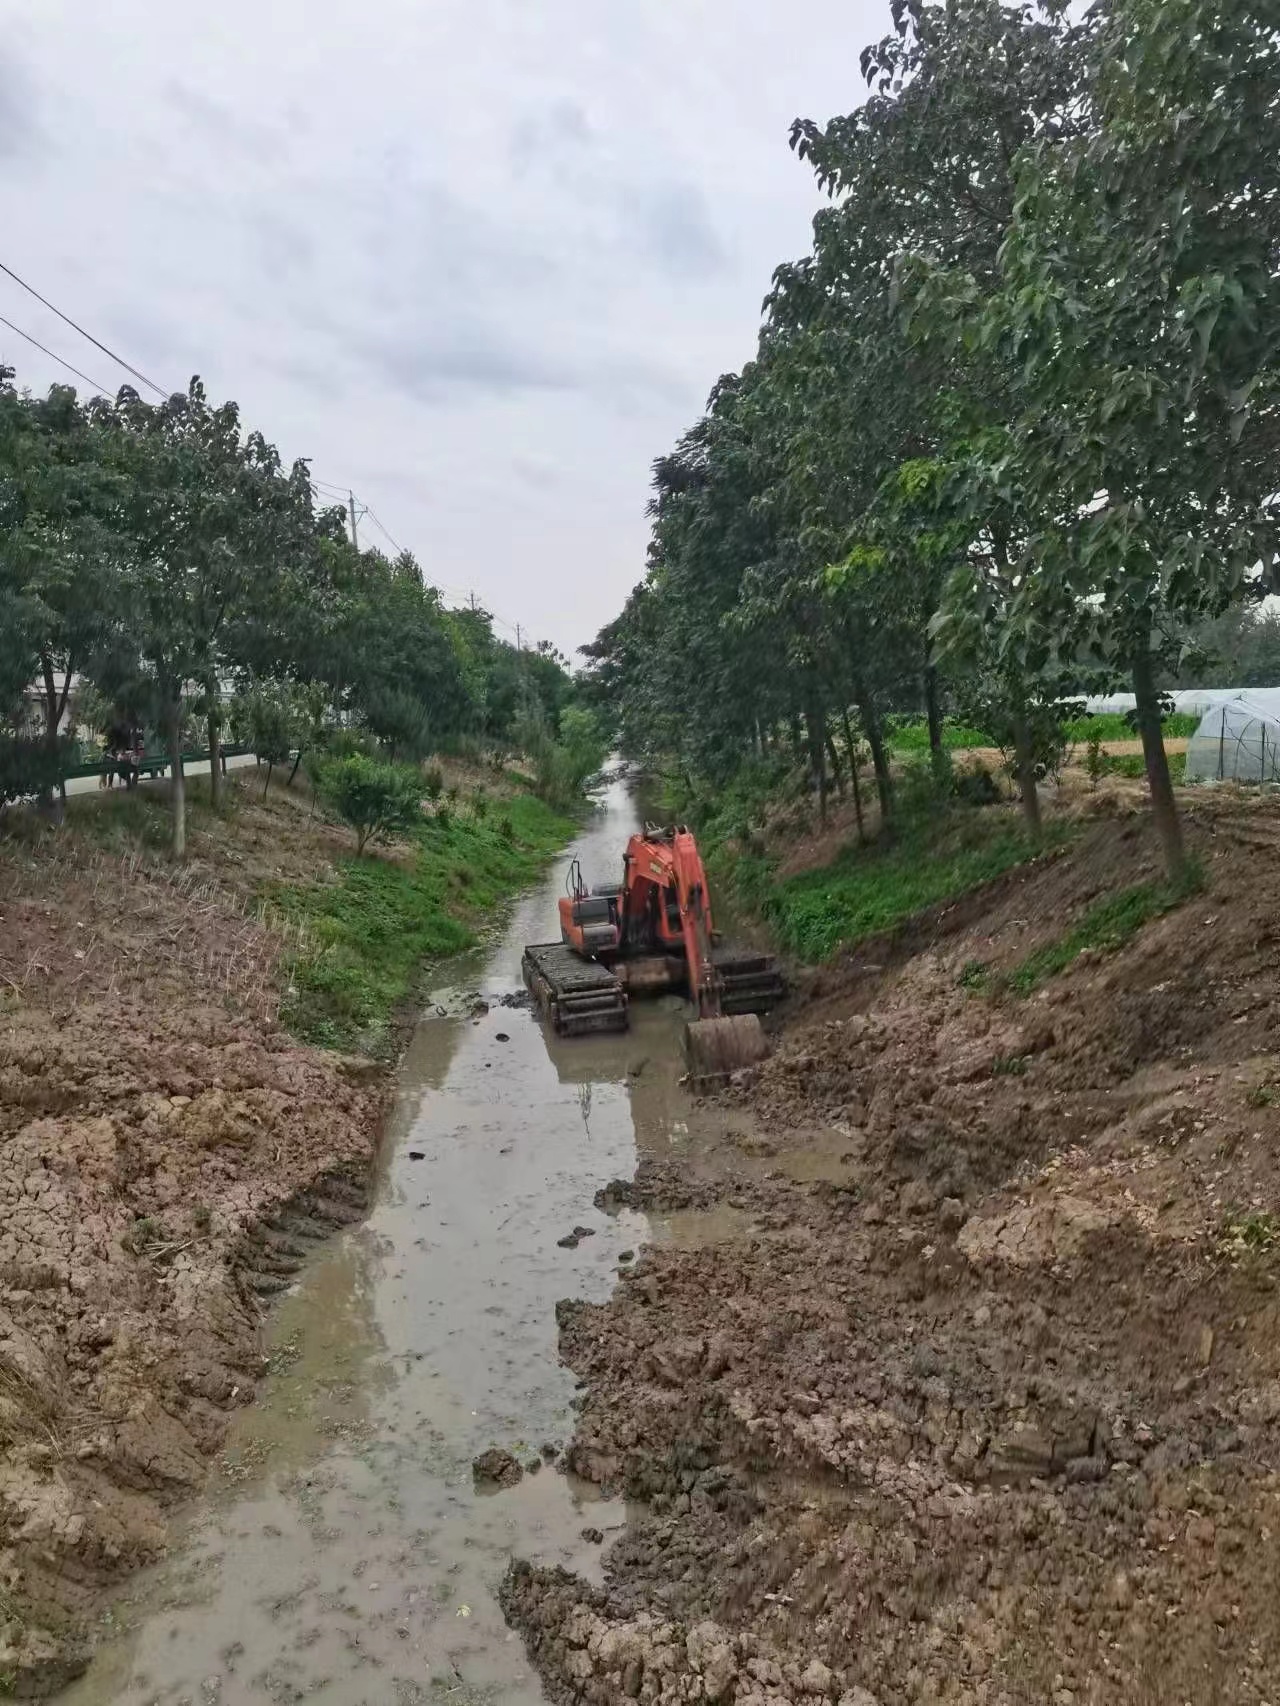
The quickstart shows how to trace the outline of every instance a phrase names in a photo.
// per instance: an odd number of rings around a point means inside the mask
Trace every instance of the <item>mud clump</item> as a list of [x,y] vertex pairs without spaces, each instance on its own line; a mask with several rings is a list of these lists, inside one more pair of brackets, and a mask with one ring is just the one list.
[[518,1484],[526,1471],[515,1456],[505,1449],[493,1447],[480,1454],[473,1460],[472,1467],[473,1478],[478,1486],[505,1488]]
[[[226,846],[202,849],[180,874],[136,854],[112,855],[68,831],[54,850],[0,845],[0,1342],[0,1670],[21,1692],[53,1688],[84,1662],[83,1623],[96,1591],[163,1549],[170,1507],[200,1486],[235,1409],[249,1402],[263,1365],[258,1334],[263,1311],[318,1239],[364,1213],[367,1176],[384,1105],[381,1071],[296,1045],[278,1025],[283,944],[232,884],[255,872],[271,824],[269,808],[254,807],[223,833]],[[290,858],[305,857],[305,831],[290,827]],[[311,868],[323,868],[319,825]]]
[[[1280,1696],[1280,1565],[1272,1539],[1280,1505],[1280,1106],[1266,1087],[1279,1082],[1280,811],[1222,799],[1189,814],[1208,889],[1113,953],[1089,955],[1024,995],[1007,978],[1101,896],[1155,872],[1155,848],[1138,819],[1091,827],[1071,852],[964,908],[949,935],[940,922],[873,980],[857,965],[828,971],[752,1084],[728,1092],[735,1116],[761,1133],[725,1155],[719,1194],[750,1209],[751,1234],[716,1244],[648,1249],[604,1305],[576,1302],[558,1310],[562,1355],[587,1384],[566,1466],[631,1501],[635,1517],[606,1555],[602,1590],[558,1570],[513,1566],[503,1599],[556,1701],[714,1700],[749,1706],[1054,1703],[1255,1702]],[[611,1198],[639,1206],[680,1194],[679,1159]],[[802,1166],[818,1133],[842,1168],[806,1186]]]

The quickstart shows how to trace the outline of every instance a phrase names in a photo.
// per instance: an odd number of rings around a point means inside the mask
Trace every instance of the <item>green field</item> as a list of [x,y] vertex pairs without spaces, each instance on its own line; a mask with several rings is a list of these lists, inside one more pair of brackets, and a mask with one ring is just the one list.
[[[1122,712],[1076,718],[1065,725],[1064,732],[1069,743],[1083,746],[1095,735],[1107,742],[1131,741],[1139,738],[1136,728]],[[928,754],[929,749],[928,725],[924,719],[901,722],[887,731],[887,740],[893,751],[903,756]],[[946,720],[942,732],[944,749],[950,751],[997,746],[997,741],[988,732],[972,725]],[[1199,717],[1176,713],[1163,720],[1162,728],[1165,740],[1190,738],[1200,722]]]

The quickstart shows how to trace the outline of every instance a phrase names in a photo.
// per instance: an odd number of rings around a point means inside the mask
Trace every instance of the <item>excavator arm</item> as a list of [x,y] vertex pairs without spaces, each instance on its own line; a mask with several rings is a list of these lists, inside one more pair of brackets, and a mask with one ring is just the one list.
[[687,829],[678,828],[667,837],[633,836],[627,849],[623,898],[624,919],[635,935],[651,930],[657,945],[682,949],[686,960],[689,992],[702,1018],[721,1016],[720,981],[712,953],[714,933],[707,875],[694,838]]

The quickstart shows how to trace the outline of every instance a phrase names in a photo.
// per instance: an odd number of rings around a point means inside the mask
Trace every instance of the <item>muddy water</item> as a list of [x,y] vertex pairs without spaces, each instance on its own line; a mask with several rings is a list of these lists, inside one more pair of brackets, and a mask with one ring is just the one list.
[[[574,1380],[556,1359],[555,1302],[567,1296],[607,1297],[624,1254],[652,1233],[638,1215],[604,1216],[591,1203],[601,1184],[634,1173],[638,1152],[666,1153],[697,1141],[699,1115],[677,1083],[683,1003],[672,998],[636,1007],[627,1036],[558,1042],[526,1011],[503,1008],[501,998],[519,989],[523,944],[554,937],[566,861],[516,906],[500,940],[448,970],[448,986],[436,990],[404,1060],[372,1215],[313,1262],[273,1315],[272,1369],[254,1406],[240,1414],[210,1495],[177,1536],[167,1560],[103,1615],[104,1641],[88,1673],[62,1697],[68,1706],[277,1701],[356,1703],[539,1701],[544,1697],[495,1601],[495,1589],[513,1553],[597,1574],[601,1543],[624,1519],[623,1510],[548,1467],[509,1490],[485,1495],[473,1487],[470,1460],[489,1445],[506,1446],[528,1463],[572,1433]],[[574,849],[593,883],[612,878],[637,814],[625,786],[613,784]],[[687,1218],[664,1230],[682,1240],[697,1235]],[[590,1230],[572,1250],[556,1242],[577,1227]],[[491,1006],[473,1018],[474,994]]]

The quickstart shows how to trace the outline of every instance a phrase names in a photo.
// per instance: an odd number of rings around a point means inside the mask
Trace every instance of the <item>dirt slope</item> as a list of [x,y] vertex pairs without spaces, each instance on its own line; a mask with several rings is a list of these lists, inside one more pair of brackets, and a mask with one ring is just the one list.
[[280,790],[263,804],[250,781],[229,825],[198,817],[190,863],[178,874],[133,839],[149,810],[142,802],[87,801],[58,845],[0,841],[0,1679],[20,1693],[51,1686],[77,1662],[79,1618],[97,1587],[162,1547],[167,1506],[200,1483],[235,1406],[249,1402],[260,1365],[256,1331],[264,1300],[281,1287],[313,1239],[359,1214],[381,1113],[382,1089],[367,1065],[295,1046],[277,1025],[284,939],[256,914],[251,895],[264,877],[319,876],[344,842]]
[[[1075,849],[939,920],[905,960],[875,975],[854,963],[826,973],[771,1061],[734,1094],[744,1130],[711,1165],[640,1177],[633,1198],[732,1203],[745,1232],[704,1248],[651,1250],[606,1306],[563,1305],[562,1349],[588,1383],[572,1459],[581,1474],[644,1501],[640,1517],[608,1558],[604,1592],[558,1573],[514,1568],[506,1599],[558,1701],[719,1700],[740,1706],[893,1703],[1258,1702],[1280,1700],[1280,1293],[1280,1219],[1280,813],[1273,802],[1219,797],[1193,805],[1188,830],[1208,886],[1111,957],[1088,954],[1030,998],[974,990],[964,969],[1010,970],[1104,893],[1156,870],[1148,823],[1135,815],[1093,823]],[[834,1159],[813,1181],[813,1155]]]

